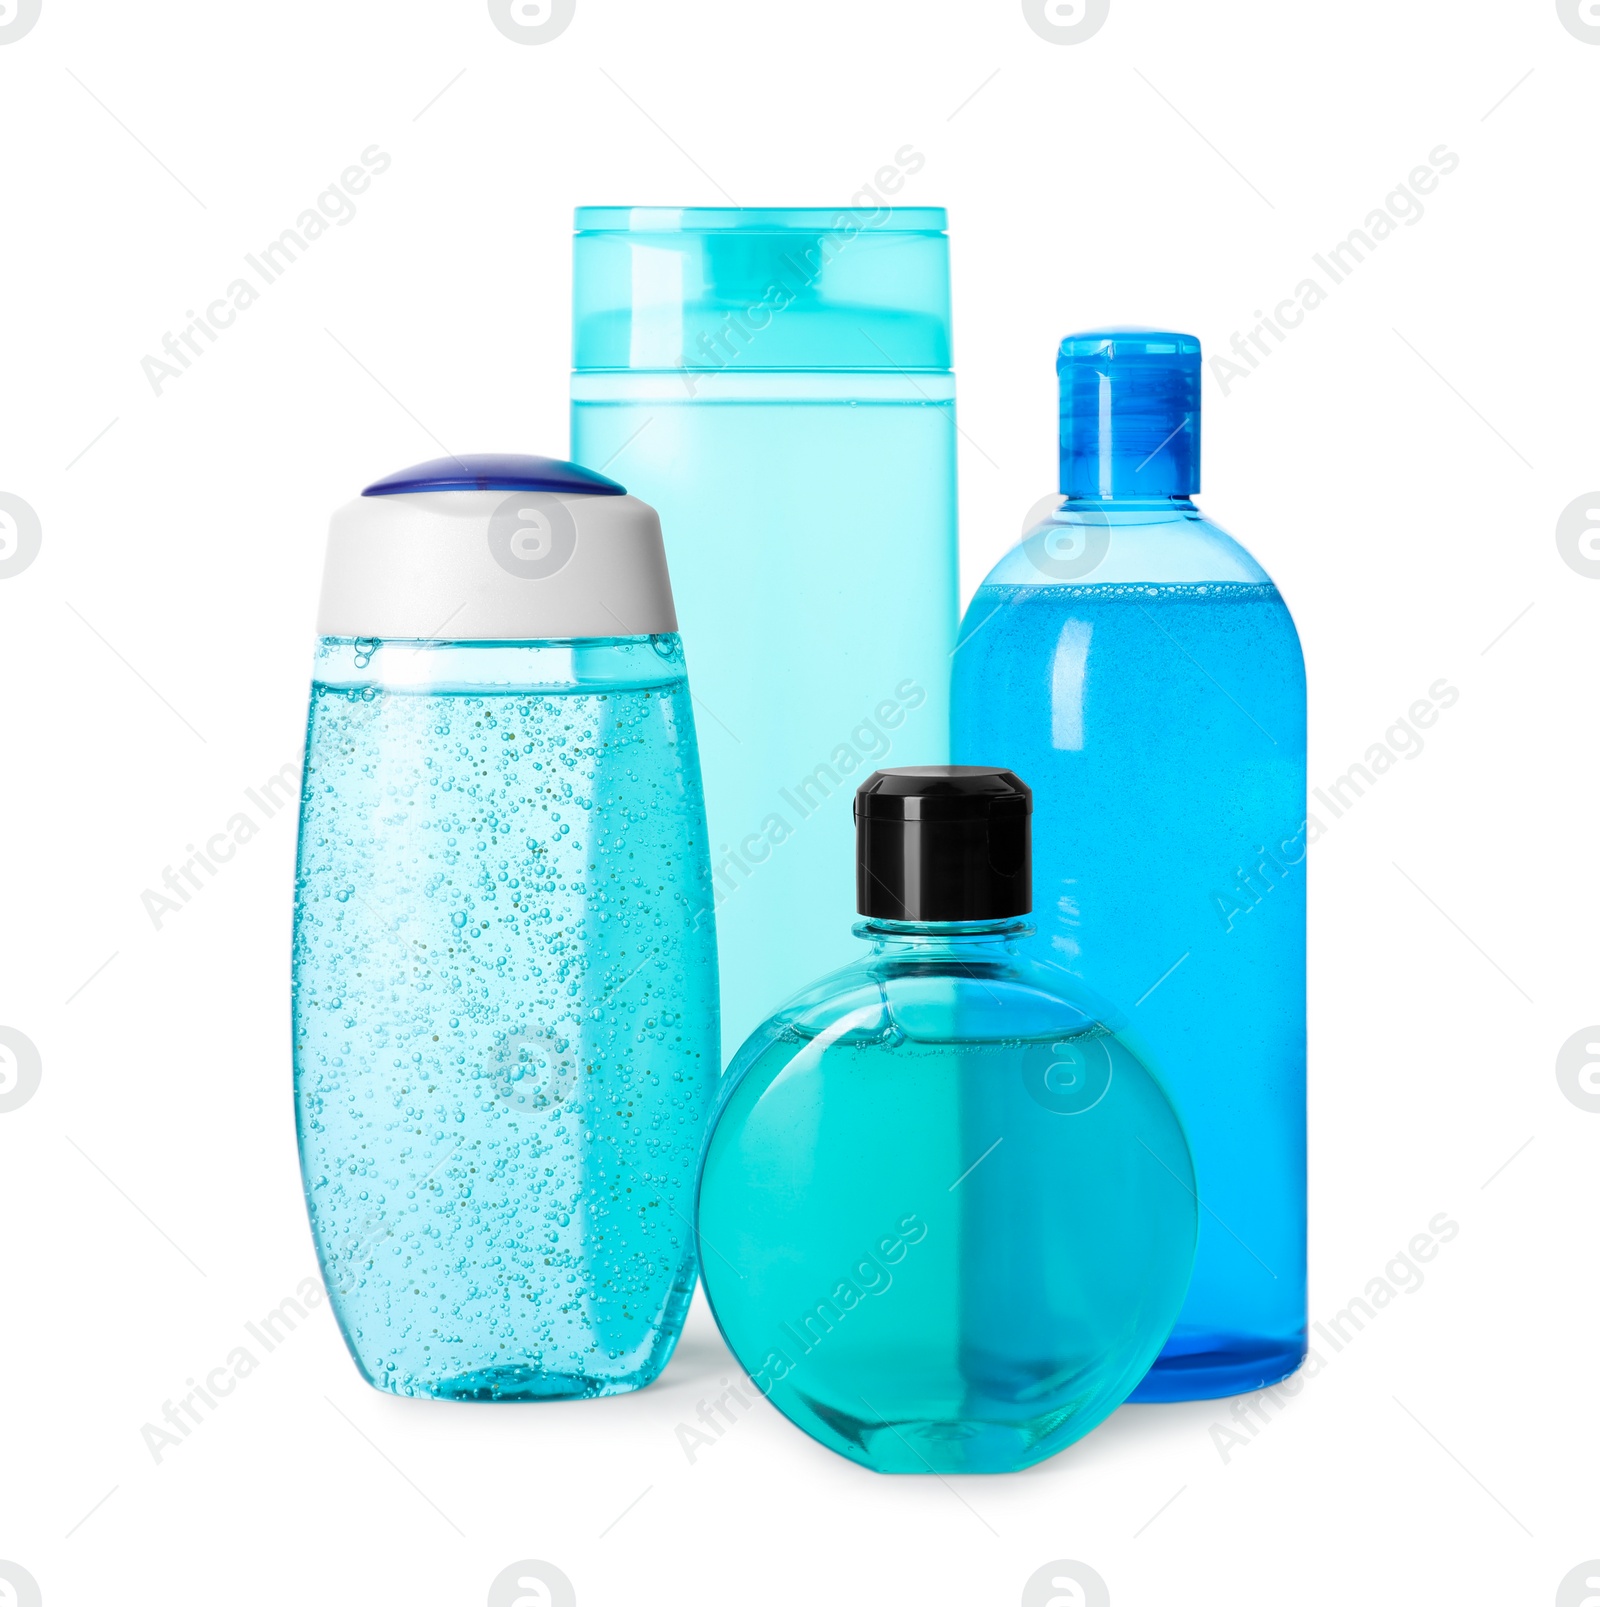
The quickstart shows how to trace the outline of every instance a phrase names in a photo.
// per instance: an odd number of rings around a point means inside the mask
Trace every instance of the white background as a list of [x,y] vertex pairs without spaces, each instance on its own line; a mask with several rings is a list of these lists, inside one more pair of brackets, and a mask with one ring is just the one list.
[[[32,1573],[46,1603],[479,1603],[508,1563],[544,1558],[569,1574],[581,1604],[1019,1603],[1027,1579],[1054,1558],[1092,1565],[1116,1604],[1554,1602],[1564,1575],[1600,1550],[1595,1242],[1600,1117],[1562,1095],[1556,1051],[1599,1014],[1593,934],[1597,580],[1561,560],[1554,533],[1563,508],[1598,486],[1595,165],[1600,46],[1564,28],[1556,4],[1117,0],[1097,36],[1068,46],[1037,36],[1016,0],[816,0],[806,7],[735,0],[580,0],[570,29],[536,48],[503,37],[483,4],[45,0],[37,27],[0,51],[0,487],[38,512],[41,554],[0,586],[0,1020],[39,1046],[42,1086],[0,1124],[0,1556]],[[158,932],[139,897],[299,750],[326,514],[376,475],[449,449],[565,452],[571,210],[576,203],[833,204],[912,144],[927,158],[899,199],[950,207],[956,285],[965,597],[1054,483],[1054,346],[1063,332],[1113,320],[1177,326],[1221,352],[1444,143],[1460,168],[1230,396],[1208,377],[1204,507],[1257,553],[1296,612],[1311,675],[1313,785],[1343,773],[1440,676],[1462,697],[1311,854],[1312,1318],[1339,1310],[1439,1211],[1461,1225],[1425,1274],[1226,1462],[1211,1432],[1228,1403],[1126,1408],[1059,1459],[1010,1479],[880,1479],[828,1454],[761,1405],[690,1465],[675,1434],[730,1366],[702,1305],[658,1386],[604,1402],[501,1410],[391,1400],[359,1382],[325,1306],[159,1466],[139,1432],[315,1269],[294,1160],[287,1010],[294,823],[285,812]],[[373,143],[393,157],[349,225],[333,229],[160,398],[139,365]]]

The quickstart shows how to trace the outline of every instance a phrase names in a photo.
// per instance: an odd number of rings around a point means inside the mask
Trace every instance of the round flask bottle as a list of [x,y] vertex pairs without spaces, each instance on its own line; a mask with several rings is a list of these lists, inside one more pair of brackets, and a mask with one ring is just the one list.
[[1198,1215],[1186,1138],[1163,1089],[1100,1005],[1063,972],[1023,957],[1030,900],[1030,790],[1008,770],[940,766],[876,772],[855,798],[860,958],[794,997],[748,1038],[726,1075],[708,1138],[698,1193],[697,1228],[707,1294],[722,1332],[759,1392],[803,1430],[841,1455],[878,1471],[950,1473],[1015,1471],[1052,1455],[1087,1433],[1131,1393],[1167,1337],[1188,1285]]

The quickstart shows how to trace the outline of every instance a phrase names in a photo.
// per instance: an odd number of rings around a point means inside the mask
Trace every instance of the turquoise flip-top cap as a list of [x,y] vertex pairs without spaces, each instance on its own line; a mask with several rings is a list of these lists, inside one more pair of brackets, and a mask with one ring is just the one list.
[[574,260],[574,367],[580,371],[719,371],[727,369],[942,371],[951,365],[949,249],[944,208],[889,206],[862,201],[858,206],[829,208],[696,208],[586,207],[577,209]]
[[1060,388],[1060,487],[1072,498],[1187,496],[1200,490],[1201,436],[1201,344],[1196,337],[1176,332],[1137,328],[1111,328],[1074,334],[1062,340],[1057,365]]

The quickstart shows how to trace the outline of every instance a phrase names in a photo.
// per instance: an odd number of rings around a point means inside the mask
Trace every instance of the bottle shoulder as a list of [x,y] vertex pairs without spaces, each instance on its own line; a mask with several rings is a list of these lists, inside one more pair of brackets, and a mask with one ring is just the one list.
[[1012,1076],[1044,1111],[1077,1115],[1099,1106],[1115,1083],[1121,1100],[1147,1117],[1170,1099],[1145,1045],[1119,1013],[1070,973],[1012,951],[994,962],[923,962],[881,954],[831,973],[775,1011],[738,1050],[723,1079],[708,1130],[708,1144],[727,1118],[787,1133],[800,1111],[853,1110],[857,1099],[874,1088],[907,1099],[948,1097],[951,1087],[996,1088]]
[[1153,510],[1096,521],[1104,511],[1068,503],[1038,525],[984,579],[963,614],[953,672],[959,707],[961,690],[984,683],[998,664],[1043,653],[1054,661],[1063,641],[1071,652],[1087,653],[1091,629],[1135,641],[1144,629],[1170,628],[1174,616],[1183,619],[1182,637],[1191,644],[1214,632],[1227,643],[1249,642],[1261,674],[1304,681],[1304,655],[1292,613],[1271,578],[1240,543],[1192,508],[1186,516]]
[[1064,500],[1036,524],[995,566],[983,582],[984,587],[1110,586],[1132,584],[1182,585],[1210,583],[1272,587],[1271,578],[1246,547],[1192,504],[1147,504],[1124,507],[1108,503]]
[[1121,1023],[1117,1011],[1064,969],[1007,947],[991,954],[917,956],[894,952],[869,954],[818,979],[771,1014],[735,1058],[735,1064],[759,1054],[774,1041],[867,1044],[880,1041],[1020,1043],[1066,1036],[1116,1033]]

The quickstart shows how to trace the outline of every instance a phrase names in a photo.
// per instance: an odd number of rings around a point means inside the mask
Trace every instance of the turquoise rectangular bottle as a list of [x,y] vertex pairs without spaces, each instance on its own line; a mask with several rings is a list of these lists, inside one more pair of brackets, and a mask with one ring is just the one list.
[[1201,351],[1193,336],[1144,330],[1102,330],[1068,338],[1060,348],[1062,504],[989,574],[968,609],[954,663],[953,746],[958,763],[1008,763],[1029,776],[1035,790],[1036,948],[1115,1003],[1174,1097],[1192,1148],[1202,1211],[1193,1280],[1172,1336],[1133,1399],[1166,1400],[1223,1396],[1273,1383],[1300,1365],[1306,1340],[1305,954],[1306,883],[1305,679],[1297,632],[1275,585],[1248,553],[1199,511]]
[[[951,370],[949,259],[942,208],[580,208],[575,242],[572,455],[589,467],[618,475],[661,512],[686,650],[693,663],[722,974],[723,1042],[731,1051],[781,999],[846,957],[851,912],[851,797],[860,780],[896,755],[942,761],[948,754],[948,679],[957,615],[954,382]],[[902,151],[904,171],[914,173],[921,156]]]

